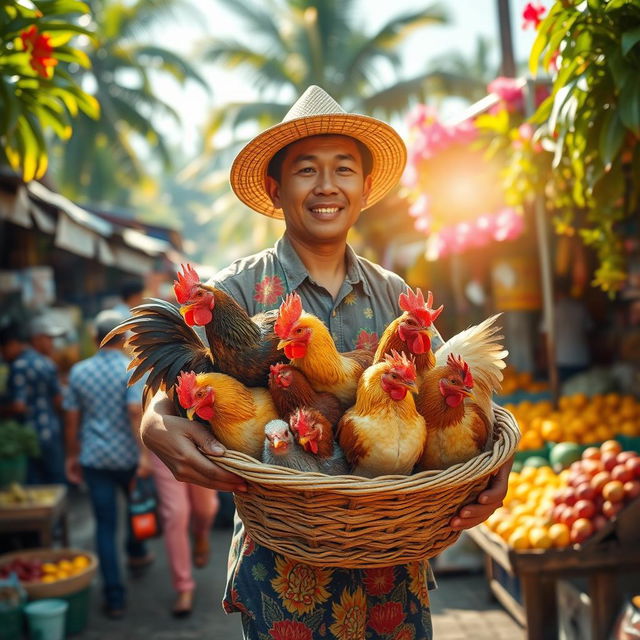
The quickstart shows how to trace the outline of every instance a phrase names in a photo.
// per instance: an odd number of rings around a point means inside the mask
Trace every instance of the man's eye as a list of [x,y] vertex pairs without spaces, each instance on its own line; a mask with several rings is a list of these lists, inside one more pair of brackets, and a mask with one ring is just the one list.
[[353,169],[349,167],[343,166],[338,168],[338,171],[345,173],[349,172],[353,172]]
[[299,173],[308,174],[312,174],[310,173],[314,172],[314,168],[312,167],[303,167],[297,172]]

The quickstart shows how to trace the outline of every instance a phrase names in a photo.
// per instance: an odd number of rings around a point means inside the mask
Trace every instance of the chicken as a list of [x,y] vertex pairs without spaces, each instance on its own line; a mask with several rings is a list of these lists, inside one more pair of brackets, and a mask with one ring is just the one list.
[[348,410],[340,421],[337,431],[338,440],[355,475],[370,477],[392,474],[409,475],[422,455],[427,435],[424,418],[417,412],[413,396],[417,392],[415,363],[404,354],[394,351],[382,361],[368,368],[360,379],[355,406]]
[[194,414],[209,424],[215,437],[227,448],[247,454],[257,459],[261,457],[265,435],[264,426],[270,421],[278,418],[276,409],[267,390],[262,388],[249,388],[231,376],[217,372],[198,374],[191,371],[181,373],[178,379],[176,390],[180,405],[185,410],[189,419],[193,419]]
[[494,414],[492,403],[493,393],[499,391],[505,365],[504,360],[508,353],[499,342],[502,336],[496,334],[500,329],[494,325],[497,315],[454,336],[436,352],[436,366],[426,373],[420,386],[416,406],[426,422],[428,434],[427,445],[419,463],[419,469],[442,469],[468,460],[482,452],[491,442]]
[[203,284],[191,265],[182,265],[183,272],[178,272],[177,279],[174,283],[174,292],[185,322],[190,326],[203,326],[215,365],[216,370],[232,376],[247,386],[266,386],[270,365],[282,360],[278,347],[278,338],[272,330],[277,314],[275,310],[250,317],[242,307],[229,295],[220,289]]
[[319,470],[328,475],[342,475],[349,472],[349,466],[341,448],[334,440],[334,435],[332,426],[323,414],[315,409],[306,407],[295,410],[291,415],[290,420],[291,430],[299,445],[316,457],[319,464]]
[[434,323],[443,310],[442,304],[438,309],[432,309],[433,299],[432,293],[428,292],[426,304],[421,290],[417,289],[415,294],[409,287],[406,293],[400,294],[398,303],[400,308],[404,313],[389,324],[385,330],[379,342],[374,358],[374,363],[381,362],[386,354],[390,354],[393,350],[412,354],[415,358],[416,370],[419,381],[425,372],[433,367],[436,361],[431,348],[431,340],[435,330]]
[[[160,388],[171,393],[177,381],[179,372],[190,369],[196,373],[214,372],[215,367],[211,353],[193,329],[186,325],[177,309],[169,303],[158,299],[151,300],[134,308],[131,317],[116,327],[102,340],[103,345],[117,335],[131,332],[131,336],[127,339],[127,345],[133,355],[129,368],[134,370],[129,382],[131,386],[149,372],[143,395],[144,405]],[[176,401],[176,408],[180,410],[180,405]]]
[[315,390],[329,392],[337,396],[344,408],[351,406],[355,398],[358,381],[364,369],[372,363],[373,354],[366,350],[357,350],[346,353],[339,353],[327,327],[316,317],[303,311],[300,296],[295,292],[286,297],[280,306],[274,329],[280,340],[278,348],[284,349],[285,355],[291,360],[291,364],[302,370]]
[[340,401],[335,395],[327,392],[316,392],[311,386],[304,373],[299,369],[291,365],[281,363],[270,366],[269,389],[278,412],[282,419],[289,420],[290,415],[297,409],[305,407],[318,410],[328,421],[333,429],[337,424],[343,413]]
[[316,472],[320,471],[318,458],[307,452],[296,442],[287,422],[277,419],[267,423],[264,428],[265,438],[262,459],[262,463],[281,466],[304,472]]

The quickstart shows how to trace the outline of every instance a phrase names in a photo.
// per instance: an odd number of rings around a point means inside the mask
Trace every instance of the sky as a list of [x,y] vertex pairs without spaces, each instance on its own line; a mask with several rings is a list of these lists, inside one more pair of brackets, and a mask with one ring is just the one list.
[[[426,27],[413,33],[402,48],[403,65],[400,76],[408,78],[421,72],[428,61],[450,51],[458,51],[469,57],[475,50],[478,36],[483,36],[490,40],[497,68],[499,47],[496,0],[445,0],[441,3],[451,16],[448,25]],[[210,65],[202,71],[212,88],[211,96],[194,84],[182,88],[171,82],[160,81],[159,86],[165,97],[180,113],[183,123],[182,129],[169,121],[161,124],[171,142],[182,147],[188,155],[198,148],[198,130],[202,125],[212,104],[218,105],[230,102],[252,100],[258,95],[240,70],[230,71]],[[197,44],[208,36],[224,37],[230,35],[242,39],[242,23],[217,0],[192,0],[203,13],[201,30],[177,21],[158,27],[157,35],[165,46],[174,47],[186,56],[190,56]],[[415,0],[360,0],[359,12],[368,32],[373,32],[392,16],[434,3]],[[533,30],[521,30],[521,14],[527,0],[511,0],[512,35],[517,62],[526,60],[534,37]],[[463,113],[465,104],[458,100],[449,100],[441,108],[441,116],[446,119],[454,119]],[[393,124],[402,130],[402,122]]]

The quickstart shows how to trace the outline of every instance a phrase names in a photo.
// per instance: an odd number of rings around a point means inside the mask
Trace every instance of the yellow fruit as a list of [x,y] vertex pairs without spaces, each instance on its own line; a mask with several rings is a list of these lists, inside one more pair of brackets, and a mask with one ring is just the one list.
[[561,523],[557,523],[550,526],[548,530],[548,533],[554,547],[557,548],[563,548],[569,545],[570,541],[570,531],[568,525]]
[[617,393],[609,393],[604,396],[604,403],[606,407],[612,408],[616,408],[619,406],[621,399],[620,395]]
[[571,396],[570,397],[571,402],[571,406],[577,409],[582,409],[587,406],[589,401],[587,396],[583,393],[578,393]]
[[56,575],[50,573],[46,573],[41,579],[41,582],[46,583],[51,583],[56,581],[57,579]]
[[516,550],[525,550],[529,548],[529,539],[527,530],[524,528],[517,528],[512,532],[507,541],[509,546]]
[[540,549],[548,549],[552,546],[553,542],[551,538],[547,529],[543,527],[535,527],[530,530],[529,535],[529,543],[533,548]]
[[637,423],[633,420],[624,420],[620,425],[618,429],[619,433],[627,436],[634,437],[637,433],[639,428]]
[[90,565],[90,561],[88,557],[80,555],[75,557],[72,561],[74,568],[79,569],[84,569]]
[[509,537],[513,531],[515,524],[512,520],[504,520],[497,525],[494,532],[506,541]]
[[532,485],[526,482],[522,482],[516,487],[514,491],[514,496],[515,498],[523,501],[527,500],[529,494],[532,489]]
[[62,571],[67,572],[74,568],[73,567],[72,563],[68,560],[62,560],[57,563],[57,565],[58,571]]
[[56,572],[57,570],[57,566],[53,563],[43,563],[42,568],[43,573],[47,574],[51,574]]
[[71,572],[60,570],[55,574],[57,580],[63,580],[69,577]]
[[547,441],[558,442],[562,440],[563,431],[559,423],[554,420],[548,419],[543,421],[541,425],[540,432],[543,438]]

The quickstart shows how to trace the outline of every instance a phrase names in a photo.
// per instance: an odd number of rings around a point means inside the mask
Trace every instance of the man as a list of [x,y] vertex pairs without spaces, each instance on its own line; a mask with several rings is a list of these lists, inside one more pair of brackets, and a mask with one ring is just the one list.
[[33,348],[40,353],[48,358],[53,359],[55,354],[55,339],[65,335],[66,331],[63,327],[52,324],[51,319],[45,316],[38,316],[31,321],[30,328],[30,342]]
[[139,280],[128,280],[123,283],[120,290],[121,301],[116,304],[112,309],[120,313],[126,318],[130,316],[130,310],[134,307],[139,305],[143,302],[144,286],[143,282]]
[[13,418],[31,427],[36,431],[42,455],[36,458],[29,458],[28,467],[28,484],[39,484],[64,483],[64,457],[60,415],[62,411],[62,396],[55,363],[31,347],[23,334],[23,329],[15,323],[0,330],[0,349],[4,360],[10,364],[7,385],[8,402],[2,409],[3,416]]
[[[103,580],[104,610],[107,616],[115,619],[123,616],[125,604],[125,591],[121,580],[116,545],[117,523],[117,495],[120,490],[128,497],[131,483],[137,473],[142,476],[149,475],[151,470],[148,454],[144,449],[139,453],[137,437],[141,415],[142,383],[128,387],[130,374],[127,370],[129,359],[123,354],[124,337],[118,336],[107,343],[93,356],[74,365],[70,372],[68,393],[65,397],[66,418],[65,423],[66,457],[65,465],[68,481],[78,484],[84,479],[88,487],[96,522],[97,548]],[[137,571],[146,567],[152,559],[144,544],[135,540],[129,528],[126,545],[129,567]],[[112,329],[126,318],[112,309],[99,313],[95,320],[95,339],[97,346]]]
[[[231,170],[231,185],[241,201],[261,214],[285,219],[286,233],[274,248],[236,262],[215,277],[215,285],[231,294],[250,313],[276,308],[284,295],[296,289],[302,298],[304,308],[324,320],[341,352],[376,339],[398,313],[397,296],[407,288],[399,277],[359,257],[346,244],[347,233],[364,209],[381,199],[397,183],[407,158],[404,144],[392,127],[372,118],[345,113],[334,100],[318,87],[309,87],[280,124],[255,137],[238,155]],[[378,638],[367,614],[374,606],[400,602],[407,637],[423,639],[432,637],[427,587],[431,580],[427,562],[372,571],[321,568],[290,561],[249,540],[240,526],[233,537],[224,607],[227,612],[241,611],[245,638],[280,637],[316,638],[322,628],[326,637],[347,637],[346,625],[352,625],[348,638]],[[166,398],[157,397],[142,419],[143,442],[157,453],[178,479],[223,490],[246,491],[243,481],[203,457],[195,447],[217,456],[223,449],[202,426],[174,416]],[[482,521],[499,506],[506,491],[508,468],[504,467],[492,487],[479,496],[480,503],[466,506],[452,524],[457,528],[467,528]]]

